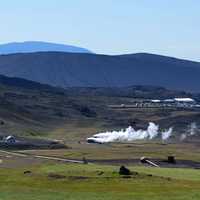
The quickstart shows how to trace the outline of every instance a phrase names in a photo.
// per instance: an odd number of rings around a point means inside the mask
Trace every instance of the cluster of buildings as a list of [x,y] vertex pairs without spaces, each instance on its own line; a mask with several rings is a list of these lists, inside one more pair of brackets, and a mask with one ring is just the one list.
[[151,108],[163,108],[167,107],[182,108],[200,108],[200,104],[193,99],[191,98],[173,98],[169,99],[153,99],[137,100],[133,100],[131,104],[125,104],[115,105],[111,105],[108,107],[115,108]]
[[170,107],[174,107],[187,108],[200,107],[199,103],[198,105],[197,103],[194,99],[190,98],[175,98],[171,99],[163,99],[165,100],[154,99],[150,100],[150,104],[155,106]]

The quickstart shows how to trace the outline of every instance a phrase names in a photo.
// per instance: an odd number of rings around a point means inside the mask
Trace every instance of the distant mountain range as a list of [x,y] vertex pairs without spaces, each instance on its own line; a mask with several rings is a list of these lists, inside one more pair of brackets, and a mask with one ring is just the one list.
[[183,90],[193,92],[200,92],[200,63],[157,55],[143,53],[126,55],[112,56],[92,54],[73,53],[55,52],[39,52],[35,53],[31,53],[3,55],[0,56],[0,74],[12,77],[18,77],[42,83],[65,88],[70,87],[124,87],[132,85],[143,85],[162,86],[171,89]]
[[45,42],[33,41],[28,41],[26,42],[15,42],[11,43],[3,44],[0,45],[0,54],[4,54],[21,53],[40,52],[56,51],[61,52],[81,53],[90,53],[92,52],[84,48],[68,45]]

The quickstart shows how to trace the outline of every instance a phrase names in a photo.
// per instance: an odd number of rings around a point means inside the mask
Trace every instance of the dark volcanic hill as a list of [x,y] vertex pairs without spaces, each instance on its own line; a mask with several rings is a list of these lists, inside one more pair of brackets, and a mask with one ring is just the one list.
[[0,136],[4,134],[35,136],[62,138],[67,138],[71,140],[75,138],[77,142],[81,137],[83,139],[97,132],[104,130],[112,130],[124,128],[132,124],[138,128],[146,128],[150,120],[158,124],[163,128],[167,128],[173,126],[175,130],[183,131],[192,121],[200,124],[200,111],[188,109],[184,110],[178,109],[148,109],[144,108],[134,109],[112,109],[110,105],[132,104],[135,99],[154,98],[193,97],[199,101],[199,95],[194,96],[188,93],[177,91],[166,90],[165,88],[152,86],[135,86],[120,88],[69,88],[63,89],[50,86],[19,78],[10,78],[0,75]]
[[91,53],[90,51],[84,48],[79,47],[75,46],[60,44],[52,43],[48,42],[34,41],[28,41],[24,42],[15,42],[11,43],[3,44],[0,45],[0,54],[4,54],[21,53],[40,52],[44,52],[55,51],[62,52],[81,53]]
[[0,56],[0,74],[1,74],[13,77],[19,77],[43,83],[66,88],[75,86],[80,87],[124,87],[132,85],[149,85],[162,86],[171,89],[176,89],[196,92],[200,92],[200,63],[151,54],[137,54],[113,56],[91,54],[54,52],[39,52],[35,53],[5,55]]

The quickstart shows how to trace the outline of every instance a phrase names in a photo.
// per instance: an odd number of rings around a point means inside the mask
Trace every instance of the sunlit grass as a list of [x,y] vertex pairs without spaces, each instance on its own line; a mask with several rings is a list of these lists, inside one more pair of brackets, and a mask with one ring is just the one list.
[[[39,166],[30,168],[31,174],[24,174],[24,169],[0,169],[0,200],[30,200],[34,199],[41,200],[59,200],[70,199],[77,200],[81,199],[94,200],[109,200],[113,199],[122,200],[130,199],[143,200],[153,199],[154,200],[195,200],[200,198],[200,171],[191,169],[190,170],[180,169],[164,169],[140,167],[131,167],[131,170],[139,172],[139,175],[133,175],[129,178],[123,178],[117,173],[119,168],[115,166],[104,166],[91,164],[87,165],[71,164],[44,164]],[[49,177],[49,174],[62,175],[64,176],[61,178],[55,178]],[[153,176],[148,175],[153,173]]]

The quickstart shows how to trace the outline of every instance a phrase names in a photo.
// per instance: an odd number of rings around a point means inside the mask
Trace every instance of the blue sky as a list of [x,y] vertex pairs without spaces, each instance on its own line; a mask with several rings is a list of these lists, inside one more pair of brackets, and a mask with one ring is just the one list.
[[24,41],[31,40],[55,42],[75,45],[87,48],[97,53],[110,54],[117,54],[143,52],[155,53],[160,54],[200,61],[200,47],[199,43],[200,35],[200,1],[196,0],[0,0],[0,43],[4,43],[16,41]]

